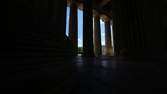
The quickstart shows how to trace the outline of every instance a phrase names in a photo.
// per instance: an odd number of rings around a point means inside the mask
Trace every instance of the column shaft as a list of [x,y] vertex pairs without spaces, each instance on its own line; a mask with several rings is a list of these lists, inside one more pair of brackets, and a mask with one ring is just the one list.
[[93,17],[92,4],[92,0],[84,0],[84,4],[83,15],[83,46],[84,56],[94,56],[94,52],[93,47],[94,49],[93,44]]
[[95,15],[94,18],[94,48],[95,54],[96,56],[100,56],[102,53],[101,39],[101,32],[100,23],[100,19],[99,15]]
[[78,22],[77,18],[78,20],[77,15],[77,7],[76,3],[72,2],[71,1],[70,9],[70,13],[69,28],[69,37],[72,43],[72,48],[75,55],[77,55],[78,51]]
[[106,53],[107,55],[111,55],[112,53],[112,47],[111,38],[111,34],[110,21],[109,20],[105,22],[105,41],[106,49]]

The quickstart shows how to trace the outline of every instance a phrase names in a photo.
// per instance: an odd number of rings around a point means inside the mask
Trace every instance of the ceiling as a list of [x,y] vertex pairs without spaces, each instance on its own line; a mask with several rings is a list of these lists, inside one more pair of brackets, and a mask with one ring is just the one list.
[[[112,19],[112,0],[93,0],[93,6],[94,10],[95,10],[101,14],[101,18],[105,18],[108,17],[108,18]],[[78,2],[78,7],[81,9],[83,9],[83,1],[85,0],[76,0],[74,1]],[[69,2],[72,0],[67,0],[69,4]],[[105,15],[106,17],[104,17]]]

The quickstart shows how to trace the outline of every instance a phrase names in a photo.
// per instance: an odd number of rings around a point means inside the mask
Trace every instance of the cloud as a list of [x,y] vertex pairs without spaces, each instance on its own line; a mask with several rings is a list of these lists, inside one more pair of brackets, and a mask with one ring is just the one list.
[[68,22],[69,21],[69,17],[71,16],[67,15],[66,17]]
[[105,45],[105,41],[103,39],[102,41],[102,45]]
[[78,38],[78,41],[81,42],[81,40],[82,39]]
[[102,35],[103,38],[105,35],[105,33],[104,32],[101,33]]
[[101,39],[102,45],[105,45],[105,32],[102,32],[101,35]]
[[84,46],[82,44],[82,41],[79,37],[78,40],[78,46],[80,47]]
[[69,16],[67,16],[68,21],[69,20]]

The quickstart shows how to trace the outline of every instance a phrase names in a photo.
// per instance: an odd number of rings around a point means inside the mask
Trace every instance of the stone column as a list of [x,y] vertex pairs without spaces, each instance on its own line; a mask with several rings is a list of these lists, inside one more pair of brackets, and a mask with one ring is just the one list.
[[84,56],[94,56],[94,52],[93,47],[94,49],[93,44],[93,15],[92,4],[92,0],[85,0],[82,2],[84,2],[83,17],[83,46]]
[[101,34],[100,21],[100,17],[98,13],[96,12],[95,11],[94,18],[94,48],[95,56],[100,56],[102,53],[101,38]]
[[111,55],[112,53],[112,47],[111,38],[111,34],[110,21],[108,18],[105,22],[105,41],[106,49],[106,53],[107,55]]
[[77,55],[78,51],[78,22],[77,18],[78,20],[77,15],[77,6],[76,2],[72,1],[70,3],[70,12],[69,27],[69,39],[71,40],[72,44],[72,48],[75,55]]

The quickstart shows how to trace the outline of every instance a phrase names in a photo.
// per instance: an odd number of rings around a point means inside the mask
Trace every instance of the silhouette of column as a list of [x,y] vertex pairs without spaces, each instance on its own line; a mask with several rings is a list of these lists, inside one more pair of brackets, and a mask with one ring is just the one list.
[[77,15],[77,6],[76,2],[72,1],[70,3],[70,12],[69,27],[69,39],[71,40],[72,44],[72,48],[75,55],[77,55],[78,51],[78,22],[77,18],[78,20]]
[[93,44],[93,15],[92,4],[92,0],[85,0],[82,2],[84,2],[83,17],[83,46],[84,56],[94,56],[94,52],[93,47],[94,49]]
[[106,53],[107,55],[111,55],[112,53],[112,47],[111,38],[111,34],[110,21],[108,18],[105,22],[105,41],[106,49]]
[[100,56],[102,53],[101,38],[101,34],[100,23],[100,17],[98,13],[96,11],[94,14],[94,46],[95,56]]

